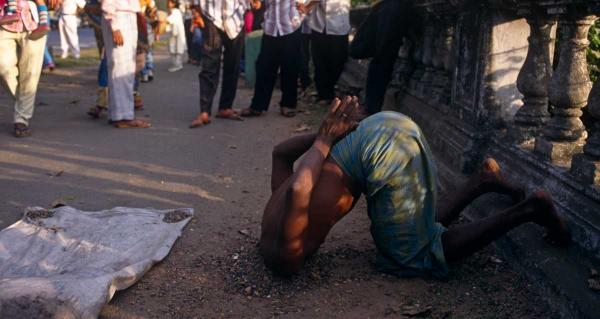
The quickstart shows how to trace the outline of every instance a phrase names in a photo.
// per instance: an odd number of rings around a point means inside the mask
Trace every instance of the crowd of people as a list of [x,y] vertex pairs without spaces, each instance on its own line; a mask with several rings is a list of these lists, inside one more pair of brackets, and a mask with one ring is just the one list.
[[[90,117],[99,118],[107,112],[109,122],[116,127],[150,128],[150,123],[135,117],[135,110],[144,107],[138,88],[140,83],[152,81],[154,77],[152,40],[165,32],[168,36],[168,51],[171,56],[170,73],[183,69],[184,55],[187,51],[189,64],[200,66],[199,79],[199,112],[190,124],[191,129],[210,124],[214,100],[222,73],[220,98],[217,107],[216,118],[240,120],[244,117],[259,117],[268,110],[277,78],[281,80],[280,114],[287,117],[295,117],[298,94],[306,90],[313,82],[309,66],[311,59],[314,65],[314,81],[319,104],[328,105],[336,95],[335,87],[348,56],[350,25],[349,16],[350,0],[308,0],[304,2],[289,0],[272,1],[256,0],[202,0],[192,1],[167,0],[167,14],[157,10],[154,0],[48,0],[58,16],[61,58],[80,58],[78,34],[78,15],[83,10],[94,29],[101,58],[98,71],[98,98],[95,106],[88,110]],[[12,60],[5,61],[0,70],[3,82],[17,101],[15,108],[15,136],[23,137],[32,134],[29,126],[41,65],[52,70],[56,64],[45,43],[49,28],[48,9],[43,1],[3,0],[0,33],[6,36],[21,36],[20,42],[9,44],[17,60],[33,59],[32,63],[16,63]],[[254,98],[239,112],[233,109],[239,77],[246,58],[255,63]],[[244,57],[245,34],[261,31],[261,44],[258,56]],[[17,49],[34,50],[30,56],[17,55]],[[13,79],[17,67],[19,75],[27,72],[32,75]],[[29,32],[19,34],[22,29]],[[13,81],[20,82],[11,87]]]

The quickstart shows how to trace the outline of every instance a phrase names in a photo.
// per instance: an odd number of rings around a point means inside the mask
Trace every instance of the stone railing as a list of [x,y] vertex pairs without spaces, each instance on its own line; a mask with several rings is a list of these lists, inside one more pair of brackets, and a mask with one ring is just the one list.
[[512,181],[526,185],[528,189],[545,188],[553,197],[559,210],[568,220],[577,245],[591,260],[600,261],[600,83],[590,82],[586,57],[588,31],[600,13],[599,1],[566,0],[515,1],[506,0],[422,0],[413,3],[422,18],[421,35],[405,41],[396,64],[396,77],[388,93],[387,104],[407,114],[421,125],[441,164],[440,171],[449,185],[462,173],[470,173],[487,156],[493,156],[499,161]]

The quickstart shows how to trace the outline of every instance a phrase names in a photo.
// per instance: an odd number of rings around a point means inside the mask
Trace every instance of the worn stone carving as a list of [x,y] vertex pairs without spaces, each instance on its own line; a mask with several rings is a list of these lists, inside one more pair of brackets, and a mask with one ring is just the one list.
[[548,17],[539,13],[533,13],[528,10],[523,12],[530,27],[530,35],[528,39],[529,45],[526,58],[517,78],[517,87],[520,93],[523,94],[523,101],[524,105],[519,109],[515,115],[513,128],[510,132],[511,136],[517,143],[530,142],[541,133],[541,130],[548,121],[550,117],[548,110],[548,85],[552,75],[552,60],[555,40],[552,36],[556,23]]
[[433,67],[433,62],[434,29],[434,25],[430,21],[425,27],[423,36],[423,40],[422,63],[425,69],[423,74],[420,79],[418,84],[417,91],[422,94],[427,90],[433,79],[434,68]]
[[589,131],[589,136],[584,147],[584,154],[576,154],[573,158],[571,170],[576,177],[583,182],[587,184],[591,184],[600,185],[600,83],[596,82],[591,90],[587,107],[590,114],[594,117],[594,121]]
[[587,69],[586,52],[589,45],[587,38],[589,29],[595,20],[596,16],[586,15],[576,15],[566,14],[560,16],[561,32],[560,36],[561,48],[558,65],[550,81],[549,88],[549,100],[554,107],[552,111],[552,117],[543,130],[543,137],[536,139],[535,151],[553,162],[568,162],[573,154],[581,152],[586,136],[585,128],[580,118],[582,114],[581,110],[587,103],[588,96],[592,86]]

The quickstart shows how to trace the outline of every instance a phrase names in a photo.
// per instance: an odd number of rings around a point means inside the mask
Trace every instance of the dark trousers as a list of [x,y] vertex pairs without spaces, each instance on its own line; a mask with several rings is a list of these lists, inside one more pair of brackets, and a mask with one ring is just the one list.
[[299,72],[300,84],[302,89],[305,90],[311,84],[312,80],[310,76],[310,68],[309,66],[311,58],[310,49],[310,43],[311,35],[302,33],[301,36],[301,52],[302,56],[300,61],[301,63]]
[[313,31],[311,37],[311,41],[312,57],[315,68],[315,82],[318,95],[320,100],[332,100],[335,96],[335,86],[344,68],[348,55],[348,35],[330,35],[323,33]]
[[223,75],[221,93],[219,104],[219,110],[231,108],[236,95],[237,83],[240,71],[240,67],[239,62],[243,51],[244,41],[244,36],[243,31],[234,39],[229,39],[225,33],[214,26],[214,24],[206,17],[203,33],[204,38],[201,62],[202,69],[199,74],[200,94],[200,104],[201,112],[211,113],[213,101],[218,85],[221,66],[221,55],[223,55]]
[[252,99],[251,108],[257,111],[264,111],[268,110],[278,72],[281,69],[281,82],[282,98],[280,103],[280,107],[295,108],[297,103],[297,86],[301,55],[300,51],[301,47],[301,35],[300,30],[298,30],[288,35],[275,37],[264,34],[262,40],[262,46],[256,64],[256,81],[254,95]]
[[192,20],[190,19],[185,19],[184,22],[185,33],[186,43],[188,50],[188,57],[189,59],[193,59],[193,52],[191,52],[192,50],[190,49],[192,45],[192,32],[189,30],[191,30]]
[[403,36],[407,36],[409,31],[419,25],[415,20],[417,16],[409,1],[389,0],[384,0],[375,5],[364,23],[359,27],[350,51],[354,58],[373,57],[369,66],[366,87],[366,104],[368,114],[374,114],[381,110],[388,85],[391,79],[394,67],[402,41]]

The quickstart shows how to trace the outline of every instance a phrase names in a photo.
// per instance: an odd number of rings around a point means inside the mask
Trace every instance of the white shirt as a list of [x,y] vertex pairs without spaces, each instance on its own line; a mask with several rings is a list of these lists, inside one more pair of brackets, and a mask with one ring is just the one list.
[[63,15],[75,15],[77,12],[77,8],[82,8],[86,5],[86,1],[84,0],[63,0],[61,7],[62,9],[61,11]]
[[321,0],[312,11],[311,14],[310,24],[312,29],[318,32],[333,35],[347,35],[350,31],[351,28],[349,18],[349,12],[351,4],[349,0]]
[[200,0],[200,4],[202,12],[217,28],[225,32],[231,40],[237,37],[241,31],[244,23],[244,14],[248,7],[248,3],[247,0]]
[[266,8],[263,25],[264,33],[273,37],[291,34],[300,28],[302,22],[302,18],[296,7],[296,0],[266,0],[265,2]]

